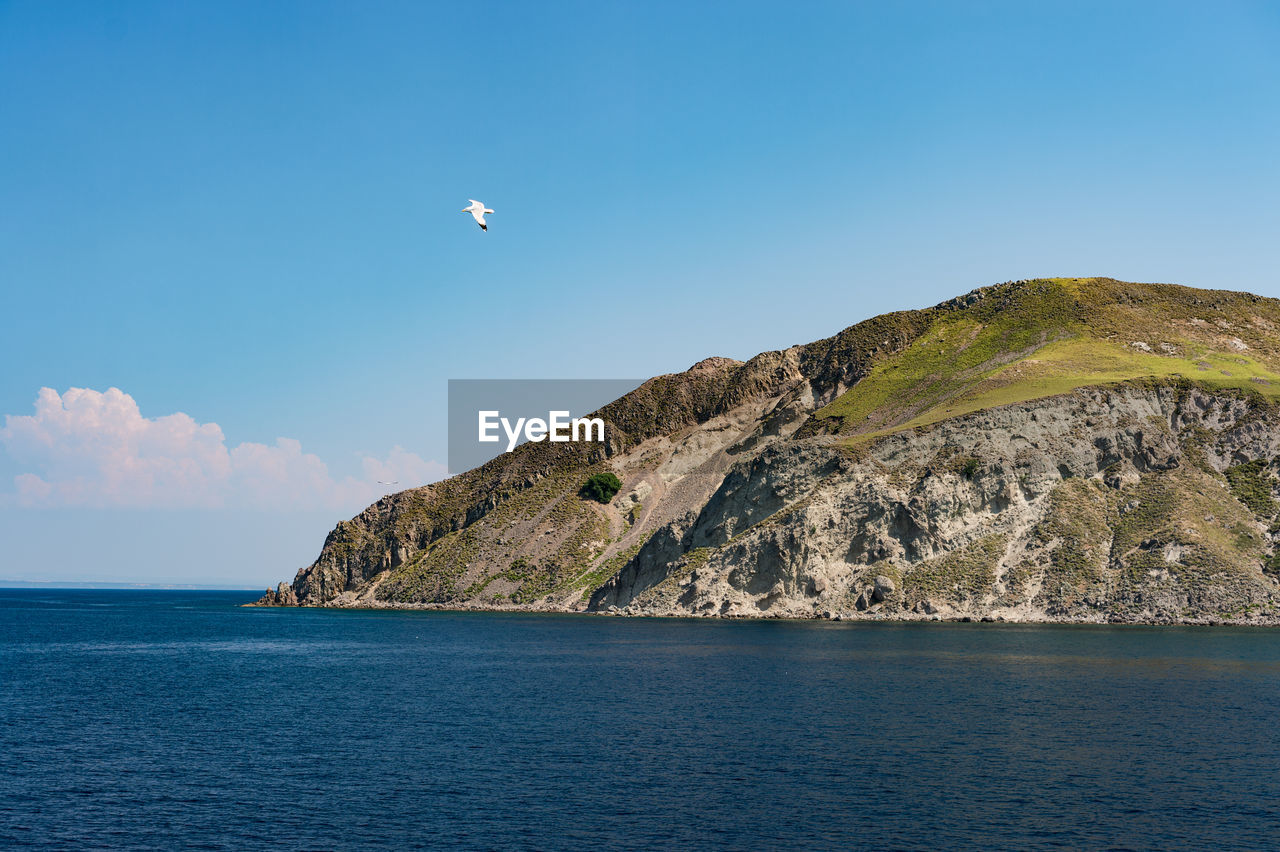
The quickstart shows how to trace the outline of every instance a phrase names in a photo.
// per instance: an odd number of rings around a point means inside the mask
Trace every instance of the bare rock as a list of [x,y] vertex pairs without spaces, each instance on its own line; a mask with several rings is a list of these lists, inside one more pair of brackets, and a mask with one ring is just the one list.
[[896,586],[890,577],[879,575],[875,579],[872,594],[872,600],[878,603],[882,602],[896,590]]

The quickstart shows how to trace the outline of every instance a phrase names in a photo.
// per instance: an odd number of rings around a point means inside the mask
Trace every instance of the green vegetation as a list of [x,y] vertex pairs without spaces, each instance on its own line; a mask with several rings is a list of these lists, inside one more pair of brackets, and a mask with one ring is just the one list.
[[1226,469],[1225,475],[1235,496],[1258,516],[1269,519],[1276,515],[1277,505],[1272,496],[1271,478],[1268,474],[1266,461],[1255,460]]
[[683,561],[683,571],[696,571],[705,565],[713,552],[713,549],[708,547],[699,547],[691,550],[686,553]]
[[[1030,559],[1010,568],[1004,578],[1007,600],[1014,603],[1036,588],[1035,603],[1051,613],[1065,613],[1091,607],[1116,608],[1115,601],[1129,600],[1131,605],[1114,613],[1138,616],[1146,608],[1174,615],[1203,614],[1231,583],[1243,583],[1261,567],[1268,571],[1267,543],[1259,533],[1250,511],[1225,488],[1219,475],[1191,463],[1166,470],[1147,473],[1121,487],[1108,487],[1095,480],[1068,479],[1050,494],[1048,511],[1032,532],[1038,546],[1029,550]],[[1185,614],[1179,604],[1189,595],[1194,604]]]
[[562,588],[556,591],[581,589],[581,600],[586,600],[609,579],[613,576],[635,557],[649,537],[645,536],[626,550],[621,552],[606,560],[593,570],[587,571],[569,580]]
[[[1043,570],[1039,601],[1053,609],[1061,609],[1082,603],[1104,584],[1109,557],[1111,531],[1107,524],[1109,505],[1113,492],[1096,482],[1080,479],[1068,479],[1050,495],[1048,512],[1033,531],[1049,556]],[[1018,570],[1006,578],[1007,586],[1025,588],[1024,570]]]
[[590,476],[582,487],[582,492],[584,496],[604,504],[609,503],[621,488],[622,484],[617,476],[610,472],[602,472]]
[[1162,285],[1123,284],[1105,279],[1048,279],[1023,285],[989,288],[982,299],[963,311],[933,311],[931,323],[904,350],[879,360],[860,381],[813,416],[827,428],[864,439],[900,430],[922,426],[990,407],[1033,400],[1088,386],[1101,386],[1142,379],[1190,379],[1211,389],[1230,388],[1254,391],[1272,399],[1280,398],[1280,343],[1265,327],[1280,321],[1276,307],[1244,294],[1218,294],[1218,304],[1204,299],[1205,292]]
[[1227,583],[1229,575],[1246,576],[1255,573],[1263,561],[1265,544],[1249,510],[1230,493],[1218,476],[1189,465],[1144,475],[1136,482],[1114,493],[1109,521],[1114,534],[1111,552],[1119,570],[1119,591],[1126,595],[1163,582],[1160,578],[1168,574],[1193,595],[1206,593]]
[[[520,584],[509,596],[517,602],[535,598],[560,581],[567,572],[577,570],[596,556],[589,542],[607,540],[607,525],[599,512],[574,496],[585,470],[575,466],[543,477],[521,488],[508,487],[497,492],[501,502],[479,522],[444,534],[429,542],[414,558],[392,570],[379,587],[377,595],[382,600],[444,603],[483,596],[491,584],[499,579]],[[473,571],[494,556],[484,531],[541,523],[568,533],[556,550],[539,566],[528,565],[526,557],[518,555],[510,568],[495,574],[476,577]],[[409,541],[421,535],[422,527],[406,527],[404,514],[397,519],[397,528]],[[366,548],[387,546],[374,539]],[[408,511],[407,516],[422,518]]]
[[517,557],[508,569],[499,575],[502,579],[519,584],[510,594],[510,599],[517,604],[530,603],[548,595],[556,595],[574,587],[577,580],[583,576],[608,543],[608,525],[600,513],[568,495],[557,500],[549,509],[543,519],[551,524],[553,530],[569,530],[554,551],[534,563],[525,556]]
[[455,597],[458,583],[478,553],[478,532],[473,526],[437,539],[413,560],[395,570],[379,588],[378,594],[383,600],[445,602]]
[[981,538],[962,549],[922,563],[901,573],[903,602],[907,609],[926,599],[959,603],[979,600],[992,592],[996,577],[996,567],[1004,553],[1008,538],[997,534]]

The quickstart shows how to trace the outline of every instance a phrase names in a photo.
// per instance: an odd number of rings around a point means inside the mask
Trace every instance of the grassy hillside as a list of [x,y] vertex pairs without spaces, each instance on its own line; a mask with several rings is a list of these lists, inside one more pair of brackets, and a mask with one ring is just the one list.
[[992,287],[929,313],[933,319],[909,347],[876,363],[867,376],[814,415],[816,430],[848,434],[859,440],[996,406],[1046,397],[1080,387],[1140,379],[1184,378],[1207,386],[1251,389],[1273,399],[1280,397],[1280,302],[1242,293],[1197,290],[1169,285],[1132,284],[1106,279],[1047,279]]

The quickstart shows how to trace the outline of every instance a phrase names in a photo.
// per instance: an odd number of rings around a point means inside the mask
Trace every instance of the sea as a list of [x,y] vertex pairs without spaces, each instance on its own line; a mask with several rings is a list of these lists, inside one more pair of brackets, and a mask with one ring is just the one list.
[[1241,628],[769,621],[633,618],[575,615],[242,608],[259,592],[0,589],[0,849],[297,849],[1263,849],[1280,847],[1280,630]]

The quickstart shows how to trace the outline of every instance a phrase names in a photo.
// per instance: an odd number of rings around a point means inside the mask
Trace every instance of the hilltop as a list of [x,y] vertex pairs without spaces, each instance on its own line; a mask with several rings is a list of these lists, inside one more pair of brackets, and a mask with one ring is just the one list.
[[[982,288],[931,308],[877,316],[821,341],[740,361],[710,357],[683,373],[657,377],[598,412],[608,425],[605,444],[528,444],[450,480],[389,496],[331,531],[317,560],[259,602],[265,605],[420,606],[619,611],[630,613],[863,618],[1001,618],[1014,620],[1275,622],[1280,616],[1276,457],[1280,454],[1280,301],[1249,294],[1093,278],[1018,281]],[[608,470],[622,479],[623,490],[606,506],[578,494],[588,475]]]

